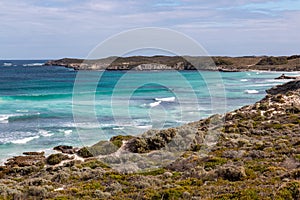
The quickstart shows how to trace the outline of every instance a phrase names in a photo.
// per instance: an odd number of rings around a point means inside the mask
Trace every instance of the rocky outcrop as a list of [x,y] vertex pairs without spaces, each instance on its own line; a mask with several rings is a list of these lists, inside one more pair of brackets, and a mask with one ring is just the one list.
[[78,148],[74,148],[71,146],[64,145],[61,145],[54,147],[53,150],[59,151],[66,154],[72,154],[76,153],[79,149]]
[[300,87],[300,80],[296,80],[298,81],[293,81],[286,83],[285,84],[276,86],[270,89],[266,90],[267,93],[272,95],[281,94],[285,94],[289,92],[298,90]]
[[286,79],[299,79],[300,77],[294,76],[287,76],[284,74],[282,74],[282,75],[276,78],[275,79],[275,80]]
[[[90,147],[81,148],[72,155],[68,155],[68,151],[74,148],[68,146],[61,146],[54,148],[63,153],[53,154],[46,157],[41,153],[27,152],[25,156],[19,156],[8,160],[5,166],[0,166],[0,198],[5,199],[146,199],[300,199],[300,169],[300,86],[299,79],[268,90],[268,95],[256,103],[222,115],[215,115],[205,119],[174,128],[162,130],[150,130],[139,136],[115,136],[109,141],[101,141]],[[152,170],[144,166],[158,161],[162,164]],[[131,165],[133,173],[123,170],[129,161],[136,165]],[[168,158],[174,156],[169,152],[175,152],[179,154],[170,163]],[[77,154],[87,158],[78,159]],[[117,169],[113,166],[124,166]],[[143,160],[147,155],[148,161]]]

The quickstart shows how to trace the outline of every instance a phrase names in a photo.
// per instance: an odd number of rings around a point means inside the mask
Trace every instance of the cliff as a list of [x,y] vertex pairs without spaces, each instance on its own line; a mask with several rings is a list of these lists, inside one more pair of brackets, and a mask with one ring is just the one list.
[[51,60],[45,63],[45,65],[62,66],[78,70],[148,70],[193,70],[197,69],[206,70],[234,71],[257,70],[284,71],[300,71],[300,56],[296,55],[292,56],[282,56],[278,57],[266,56],[256,56],[234,57],[217,56],[209,58],[210,57],[176,56],[154,56],[150,57],[144,56],[120,57],[111,57],[94,60],[89,60],[65,58],[58,60]]
[[[215,115],[205,119],[178,127],[162,130],[151,130],[139,136],[117,136],[108,141],[102,141],[92,146],[79,149],[67,146],[61,146],[54,148],[64,153],[55,154],[45,157],[42,153],[28,152],[21,156],[10,159],[5,166],[0,167],[0,198],[7,199],[300,199],[300,193],[300,119],[300,79],[269,89],[266,97],[254,104],[246,106],[223,115]],[[148,164],[153,164],[155,159],[149,163],[140,161],[146,156],[155,157],[162,162],[155,169],[136,171],[132,166],[142,169],[146,169]],[[164,152],[181,152],[175,159],[171,159],[172,155]]]

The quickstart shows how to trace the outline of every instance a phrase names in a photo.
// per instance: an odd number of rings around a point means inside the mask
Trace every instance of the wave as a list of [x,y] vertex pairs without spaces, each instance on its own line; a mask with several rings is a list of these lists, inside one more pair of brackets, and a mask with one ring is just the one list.
[[28,113],[30,111],[26,110],[16,110],[16,112],[21,113]]
[[41,113],[33,113],[29,114],[18,114],[10,115],[8,118],[8,122],[14,121],[25,120],[32,119],[36,119],[41,117],[40,114]]
[[0,123],[8,123],[14,121],[25,120],[32,119],[41,118],[40,113],[27,113],[23,114],[8,114],[0,115]]
[[33,101],[38,100],[36,101],[45,100],[58,99],[63,98],[72,97],[73,94],[71,93],[65,93],[57,94],[53,93],[55,94],[40,94],[24,95],[8,96],[4,96],[0,97],[0,100],[4,101],[15,100],[28,100]]
[[26,67],[27,66],[44,66],[44,63],[32,63],[28,64],[24,64],[22,65]]
[[152,127],[152,125],[137,125],[133,127],[136,127],[134,128],[145,129],[151,129]]
[[65,135],[69,135],[74,131],[70,130],[65,130],[64,133]]
[[270,87],[276,85],[276,83],[267,83],[265,84],[256,84],[246,85],[249,87]]
[[12,66],[14,64],[10,63],[3,63],[3,66],[8,67],[8,66]]
[[12,115],[0,115],[0,123],[6,123],[10,122],[8,121],[9,117],[14,116]]
[[53,133],[48,133],[50,132],[43,129],[42,129],[38,131],[39,135],[43,137],[50,137],[54,135]]
[[265,80],[268,82],[281,83],[289,82],[291,80],[289,79],[271,79],[269,80]]
[[167,97],[165,98],[155,98],[155,101],[170,102],[174,102],[175,101],[175,97]]
[[25,138],[21,139],[18,139],[10,142],[10,143],[17,144],[25,144],[29,142],[30,141],[35,140],[33,139],[37,139],[41,136],[34,136]]
[[157,102],[150,103],[149,106],[151,107],[155,107],[159,105],[160,105],[161,101],[155,101]]
[[260,92],[256,90],[255,90],[245,90],[244,92],[248,94],[256,94]]
[[249,80],[247,79],[240,79],[241,82],[247,82]]

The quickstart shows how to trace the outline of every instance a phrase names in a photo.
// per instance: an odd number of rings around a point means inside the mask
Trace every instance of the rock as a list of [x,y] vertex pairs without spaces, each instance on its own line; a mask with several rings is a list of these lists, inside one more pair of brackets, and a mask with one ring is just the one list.
[[287,76],[284,74],[282,74],[282,75],[276,78],[275,79],[275,80],[282,79],[296,79],[300,77],[291,76]]
[[162,175],[166,178],[169,178],[173,176],[174,175],[170,172],[166,172]]
[[16,156],[7,160],[8,161],[4,164],[7,166],[14,167],[19,166],[17,167],[34,166],[39,166],[44,164],[45,158],[42,153],[37,155],[20,156]]
[[53,148],[54,150],[62,152],[62,153],[73,154],[75,153],[77,149],[75,149],[71,146],[64,145],[61,145],[57,146]]
[[44,153],[46,152],[23,152],[24,155],[39,156],[44,156]]
[[286,94],[288,92],[298,90],[300,87],[300,80],[297,80],[293,81],[286,83],[282,85],[278,85],[273,87],[270,89],[266,90],[267,93],[272,95],[281,94]]

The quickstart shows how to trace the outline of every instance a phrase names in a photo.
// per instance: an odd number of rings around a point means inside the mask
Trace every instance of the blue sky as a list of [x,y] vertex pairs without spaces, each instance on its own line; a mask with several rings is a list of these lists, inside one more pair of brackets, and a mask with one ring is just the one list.
[[16,59],[76,57],[84,58],[98,44],[110,36],[129,29],[147,27],[160,27],[173,29],[181,32],[191,37],[201,44],[211,55],[226,55],[230,56],[249,55],[279,55],[300,54],[300,28],[299,24],[300,14],[300,0],[254,0],[250,1],[240,0],[217,0],[213,1],[195,0],[135,0],[42,0],[0,0],[0,59]]

